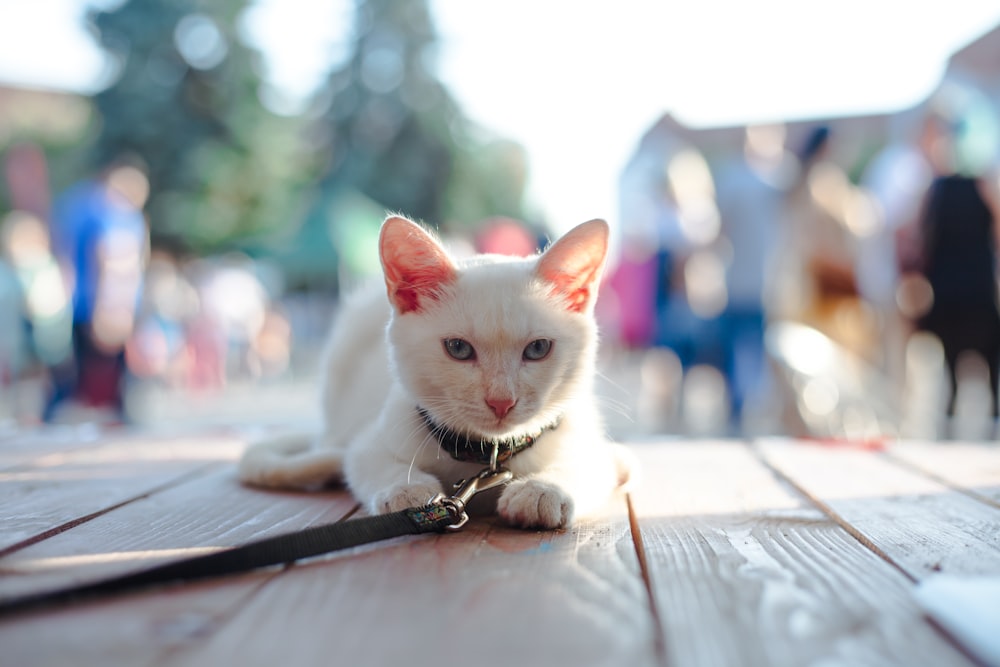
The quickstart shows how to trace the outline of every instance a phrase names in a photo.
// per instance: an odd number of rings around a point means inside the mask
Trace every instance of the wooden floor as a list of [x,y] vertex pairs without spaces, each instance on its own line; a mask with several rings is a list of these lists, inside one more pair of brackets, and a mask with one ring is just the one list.
[[[976,665],[965,649],[924,617],[912,594],[919,583],[942,572],[959,575],[1000,574],[1000,448],[993,444],[896,443],[884,448],[786,441],[657,441],[633,444],[643,464],[643,486],[611,510],[609,518],[562,532],[521,531],[477,519],[459,533],[398,539],[278,569],[0,618],[0,666],[109,665],[679,665]],[[0,435],[0,600],[98,578],[303,527],[345,519],[356,507],[346,493],[290,494],[246,489],[236,482],[233,465],[244,445],[239,436],[218,432],[180,438],[66,429]]]

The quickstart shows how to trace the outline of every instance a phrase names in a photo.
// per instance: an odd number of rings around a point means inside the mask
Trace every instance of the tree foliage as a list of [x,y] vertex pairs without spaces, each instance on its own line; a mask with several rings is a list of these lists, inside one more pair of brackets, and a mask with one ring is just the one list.
[[523,214],[524,168],[522,151],[508,142],[480,139],[476,129],[435,75],[438,38],[426,0],[357,0],[352,53],[346,62],[331,73],[323,92],[329,104],[319,123],[322,149],[328,157],[328,171],[319,184],[325,196],[320,200],[325,205],[345,189],[354,189],[389,210],[398,211],[432,223],[471,224],[496,213],[519,217]]
[[129,0],[112,9],[91,14],[92,30],[119,68],[113,83],[93,98],[100,124],[92,149],[95,169],[123,156],[138,156],[148,168],[151,190],[148,208],[154,242],[173,239],[196,251],[216,250],[268,238],[267,232],[284,232],[282,256],[314,272],[335,272],[337,260],[326,256],[347,250],[329,246],[360,235],[347,227],[361,224],[342,212],[364,210],[395,210],[432,223],[472,224],[493,214],[521,217],[525,172],[523,151],[508,142],[482,138],[435,75],[437,37],[426,0],[356,0],[351,55],[336,65],[316,96],[311,113],[294,119],[271,114],[260,101],[260,55],[239,40],[239,17],[249,0]]
[[138,156],[146,165],[152,189],[148,208],[154,240],[172,237],[193,248],[206,250],[225,245],[229,240],[280,224],[287,216],[295,181],[300,178],[294,123],[269,113],[258,100],[258,55],[242,43],[236,35],[237,18],[245,0],[131,0],[111,10],[93,13],[90,21],[99,40],[120,70],[116,81],[93,99],[102,121],[93,152],[97,168],[123,156]]

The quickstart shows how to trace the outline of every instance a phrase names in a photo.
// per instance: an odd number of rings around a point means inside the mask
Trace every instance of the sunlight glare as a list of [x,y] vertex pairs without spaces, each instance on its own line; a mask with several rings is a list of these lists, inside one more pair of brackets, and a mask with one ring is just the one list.
[[64,556],[33,558],[11,564],[5,571],[11,573],[25,574],[70,568],[128,562],[143,563],[174,558],[186,558],[205,555],[220,551],[226,547],[190,547],[139,551],[126,551],[91,554],[81,554]]

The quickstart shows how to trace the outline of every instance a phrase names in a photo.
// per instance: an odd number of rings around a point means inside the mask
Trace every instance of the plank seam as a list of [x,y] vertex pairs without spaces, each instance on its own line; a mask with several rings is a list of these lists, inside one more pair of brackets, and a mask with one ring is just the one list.
[[755,446],[750,447],[757,458],[775,477],[789,486],[818,509],[863,546],[898,571],[912,583],[918,583],[918,578],[911,573],[887,553],[880,548],[868,537],[840,515],[830,506],[814,495],[769,461],[765,455]]
[[1000,502],[953,481],[919,465],[894,455],[890,452],[881,452],[881,456],[886,460],[905,469],[928,478],[939,484],[951,490],[962,494],[978,502],[1000,509]]
[[83,516],[72,519],[59,525],[0,549],[0,558],[4,557],[55,536],[100,517],[108,513],[132,503],[149,497],[155,494],[186,482],[194,478],[205,474],[211,469],[221,464],[211,463],[190,471],[132,497],[127,498],[117,503]]
[[631,494],[626,492],[625,496],[632,540],[638,563],[642,581],[646,591],[654,632],[654,653],[659,663],[664,666],[668,665],[666,647],[666,642],[661,617],[652,582],[652,576],[649,568],[639,521],[633,505]]
[[247,605],[250,600],[291,567],[290,563],[278,571],[264,574],[261,582],[251,588],[244,594],[236,599],[229,605],[209,615],[210,623],[200,628],[198,632],[182,641],[162,648],[152,664],[160,664],[175,663],[188,664],[185,660],[185,655],[195,651],[224,626],[232,621]]

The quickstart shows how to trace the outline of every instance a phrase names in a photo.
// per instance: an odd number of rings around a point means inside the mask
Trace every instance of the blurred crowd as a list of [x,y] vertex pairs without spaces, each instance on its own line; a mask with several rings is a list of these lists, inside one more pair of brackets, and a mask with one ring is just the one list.
[[[919,119],[867,161],[853,178],[838,157],[838,135],[827,125],[815,125],[792,144],[783,125],[746,127],[743,154],[710,162],[697,148],[670,134],[656,137],[644,155],[631,163],[623,178],[622,257],[610,281],[616,337],[624,347],[642,351],[643,387],[653,428],[663,425],[663,415],[698,411],[684,391],[700,381],[723,407],[708,417],[729,425],[721,433],[763,431],[837,437],[878,437],[908,432],[913,413],[943,411],[941,423],[908,434],[948,435],[963,370],[978,364],[989,390],[988,415],[996,426],[1000,333],[997,292],[996,247],[1000,202],[996,163],[970,160],[961,147],[970,139],[957,110],[929,104]],[[939,378],[943,396],[923,396],[920,392]]]
[[129,386],[149,381],[187,392],[218,392],[233,378],[259,379],[277,376],[288,370],[291,352],[291,325],[280,300],[280,281],[266,266],[237,253],[218,257],[187,257],[166,248],[151,248],[147,220],[143,208],[150,187],[141,164],[123,159],[56,195],[49,205],[44,155],[35,147],[24,143],[7,152],[7,179],[15,208],[0,220],[0,395],[4,416],[21,421],[127,423]]
[[[967,129],[951,110],[931,108],[850,175],[838,153],[838,134],[828,125],[815,125],[792,141],[782,124],[746,127],[741,152],[709,157],[689,142],[665,134],[647,145],[623,172],[618,242],[599,309],[611,366],[624,357],[639,378],[622,402],[635,411],[640,430],[697,433],[690,421],[700,415],[711,433],[775,432],[817,436],[874,437],[905,432],[915,400],[952,417],[963,371],[976,363],[990,394],[984,410],[995,423],[1000,347],[996,252],[1000,189],[994,162],[966,160],[960,139]],[[319,349],[335,303],[332,291],[319,295],[320,309],[305,295],[285,291],[281,271],[239,253],[205,257],[151,244],[145,206],[150,187],[142,163],[124,159],[50,197],[43,151],[24,143],[5,153],[5,178],[13,205],[0,222],[0,416],[19,421],[131,421],[130,387],[155,385],[189,397],[219,393],[235,381],[289,377],[297,347]],[[466,252],[532,253],[545,244],[546,232],[512,218],[495,217],[467,229],[477,232],[453,243]],[[34,383],[38,404],[25,405],[23,386]],[[926,396],[927,379],[939,378],[942,396]]]

